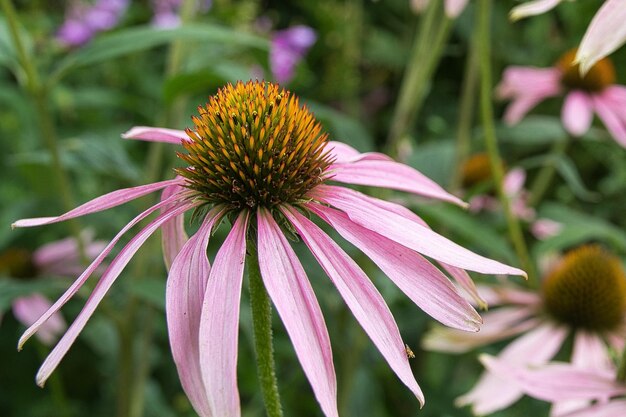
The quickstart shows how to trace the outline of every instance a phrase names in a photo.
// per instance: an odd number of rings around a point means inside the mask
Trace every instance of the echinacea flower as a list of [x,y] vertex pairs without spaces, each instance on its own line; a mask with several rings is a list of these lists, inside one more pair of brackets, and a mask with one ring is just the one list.
[[[32,252],[25,249],[12,248],[0,253],[0,272],[4,272],[8,277],[25,280],[53,277],[72,277],[81,272],[83,268],[81,257],[77,243],[74,238],[69,238],[49,243]],[[27,327],[31,325],[53,305],[43,294],[34,293],[13,299],[12,310],[15,318]],[[40,341],[47,345],[53,344],[66,328],[66,323],[59,312],[52,314],[48,321],[41,326],[37,335]],[[92,261],[104,247],[104,243],[99,241],[93,241],[91,233],[85,233],[80,236],[85,246],[85,256]]]
[[111,29],[116,26],[126,10],[130,0],[97,0],[94,5],[89,5],[78,2],[73,4],[68,11],[68,16],[63,24],[59,29],[56,36],[59,41],[66,46],[80,46],[90,41],[97,33]]
[[497,88],[497,92],[500,98],[513,100],[506,110],[504,118],[508,124],[516,124],[534,107],[544,99],[565,94],[565,99],[562,109],[561,118],[566,131],[574,136],[581,136],[589,130],[595,112],[616,141],[626,148],[626,86],[615,85],[615,69],[608,57],[599,61],[582,77],[578,65],[574,65],[576,50],[571,50],[562,56],[554,67],[544,69],[533,67],[508,67],[504,73],[503,79]]
[[[457,18],[462,12],[466,6],[469,0],[445,0],[444,7],[446,16],[452,19]],[[412,9],[418,13],[423,12],[429,4],[430,0],[411,0],[411,5]]]
[[488,355],[481,355],[481,361],[487,369],[507,383],[516,385],[526,394],[535,398],[553,403],[551,417],[616,417],[626,415],[626,383],[616,379],[616,370],[614,365],[589,363],[583,367],[566,363],[553,362],[539,367],[517,367],[507,362]]
[[[39,370],[36,381],[42,385],[66,353],[96,307],[134,254],[150,235],[161,226],[166,263],[170,265],[166,295],[166,311],[171,347],[183,387],[199,416],[237,416],[241,415],[236,377],[239,307],[246,250],[256,248],[262,279],[284,325],[325,416],[337,416],[336,381],[329,337],[322,313],[304,269],[284,234],[297,234],[313,254],[359,322],[401,381],[423,402],[423,395],[411,372],[405,348],[392,315],[379,292],[358,265],[307,216],[314,213],[371,258],[418,306],[446,325],[476,332],[481,320],[475,311],[457,292],[447,278],[420,253],[436,260],[469,290],[474,288],[464,268],[484,273],[524,274],[522,271],[472,253],[432,231],[418,217],[404,207],[332,184],[328,181],[393,188],[462,205],[460,201],[417,171],[378,153],[361,154],[346,144],[329,141],[321,126],[295,96],[273,84],[259,81],[224,86],[193,118],[194,127],[183,132],[170,129],[134,128],[124,137],[165,142],[183,146],[178,157],[188,165],[176,170],[178,176],[174,179],[113,192],[97,198],[61,216],[17,221],[15,227],[28,227],[58,222],[113,207],[164,188],[161,201],[131,220],[59,300],[20,340],[20,346],[81,287],[87,278],[126,231],[158,209],[162,212],[131,239],[105,270],[86,305]],[[233,225],[210,267],[206,252],[212,231],[226,218]],[[182,214],[193,209],[202,222],[197,232],[187,240]]]
[[[626,335],[626,275],[619,259],[597,245],[586,245],[568,252],[545,276],[541,293],[508,286],[497,286],[485,287],[479,290],[489,304],[499,306],[483,315],[484,324],[478,334],[466,334],[451,329],[437,328],[428,334],[424,343],[425,348],[432,350],[461,353],[511,337],[517,337],[497,355],[500,360],[519,367],[543,365],[558,353],[569,334],[573,334],[574,344],[571,360],[573,364],[581,366],[585,363],[600,364],[610,362],[610,348],[622,349]],[[479,415],[488,414],[507,407],[523,396],[522,390],[514,384],[508,384],[497,375],[485,372],[470,392],[457,399],[458,406],[472,405],[473,412]]]
[[273,32],[270,50],[270,67],[273,77],[278,83],[285,84],[289,82],[293,77],[297,65],[304,57],[308,51],[313,45],[317,38],[316,32],[310,27],[303,25],[298,25],[286,29]]

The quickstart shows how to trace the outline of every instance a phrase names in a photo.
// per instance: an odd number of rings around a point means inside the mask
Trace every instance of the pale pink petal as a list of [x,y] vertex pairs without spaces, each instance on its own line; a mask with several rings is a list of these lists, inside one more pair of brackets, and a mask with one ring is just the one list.
[[605,401],[614,396],[626,394],[626,385],[614,379],[614,373],[603,371],[578,369],[570,364],[560,363],[547,364],[537,367],[520,366],[504,358],[497,358],[486,355],[481,355],[480,359],[487,369],[510,383],[519,387],[523,392],[536,398],[551,402],[576,399],[597,400]]
[[467,206],[464,202],[455,196],[447,192],[439,185],[418,171],[404,164],[388,160],[361,160],[356,162],[346,163],[335,163],[330,168],[332,172],[332,180],[344,183],[389,188],[450,202],[462,206]]
[[562,224],[551,219],[543,218],[541,219],[537,219],[531,226],[531,232],[536,238],[540,240],[544,240],[559,234],[563,228]]
[[567,132],[574,136],[583,136],[589,129],[593,119],[593,106],[589,95],[581,91],[575,90],[567,95],[563,104],[561,116],[563,124]]
[[609,371],[614,370],[614,365],[606,344],[598,334],[582,330],[576,332],[571,362],[576,366],[585,369],[596,369]]
[[506,68],[503,74],[502,80],[496,88],[496,93],[499,98],[504,99],[510,99],[523,96],[535,97],[540,96],[543,98],[553,95],[557,95],[561,90],[560,80],[562,76],[562,72],[556,68],[547,68],[529,67],[511,66]]
[[440,265],[456,282],[472,299],[476,306],[485,311],[488,307],[488,303],[478,291],[476,285],[467,272],[463,269],[450,265],[441,262]]
[[319,205],[310,204],[306,206],[326,221],[343,237],[361,250],[380,267],[383,272],[417,305],[428,314],[445,325],[455,328],[468,331],[478,331],[482,322],[481,318],[466,300],[459,295],[454,287],[442,273],[428,261],[415,252],[400,245],[351,221],[345,214],[336,210]]
[[508,125],[514,125],[520,122],[524,117],[529,112],[536,106],[547,98],[557,94],[547,94],[545,95],[526,95],[514,98],[505,111],[504,120]]
[[504,178],[503,183],[503,188],[505,193],[510,197],[511,197],[519,193],[522,189],[526,179],[526,173],[524,169],[520,168],[513,168],[508,172]]
[[266,210],[258,211],[258,254],[261,273],[267,290],[289,335],[299,360],[325,415],[338,417],[336,380],[330,341],[321,310],[306,274],[295,253],[287,241],[278,225]]
[[446,15],[450,18],[454,19],[458,17],[467,5],[468,0],[445,0],[445,9]]
[[411,6],[412,10],[419,14],[423,12],[428,5],[429,4],[429,0],[411,0]]
[[531,318],[535,310],[527,307],[504,307],[496,310],[487,312],[482,314],[483,324],[479,332],[475,334],[441,327],[438,327],[427,333],[422,342],[422,347],[428,350],[455,353],[461,353],[511,337],[537,327],[539,323],[538,319]]
[[382,297],[362,270],[342,249],[319,228],[315,224],[292,208],[283,208],[281,210],[292,224],[338,290],[342,297],[365,331],[402,382],[410,389],[423,405],[424,397],[413,375],[409,364],[404,345],[393,317]]
[[[49,275],[63,277],[73,277],[80,274],[84,271],[85,267],[75,238],[67,238],[56,242],[52,242],[37,249],[33,254],[33,260],[41,275]],[[95,259],[106,247],[107,243],[103,241],[93,241],[93,232],[90,230],[81,231],[81,240],[84,246],[86,260],[91,261]]]
[[567,417],[620,417],[626,415],[626,400],[613,400],[603,404],[597,404],[576,412],[567,415]]
[[626,8],[623,0],[606,0],[595,15],[587,29],[576,55],[576,62],[580,64],[580,69],[583,74],[589,71],[594,64],[614,51],[626,42]]
[[104,273],[79,314],[58,343],[45,360],[38,372],[36,378],[37,385],[43,386],[50,375],[58,365],[88,321],[91,316],[101,301],[124,268],[137,251],[143,244],[163,223],[189,209],[189,204],[176,207],[169,212],[162,214],[154,220],[136,235],[131,240],[119,253]]
[[605,96],[601,94],[593,95],[592,97],[594,108],[597,114],[616,141],[625,148],[626,146],[626,118],[622,118],[620,113],[623,109],[612,107],[610,101],[607,101]]
[[[176,217],[162,226],[161,231],[161,237],[164,262],[168,271],[174,259],[188,239],[184,224],[184,214]],[[174,195],[179,195],[187,189],[179,184],[175,185],[169,186],[162,191],[161,201],[168,200]],[[167,210],[173,205],[168,205],[161,208],[162,212]]]
[[352,147],[342,142],[334,141],[329,141],[325,147],[325,151],[328,152],[335,162],[339,163],[348,162],[360,155],[359,151]]
[[509,18],[514,21],[516,21],[527,17],[541,14],[545,13],[558,5],[562,0],[534,0],[532,1],[527,1],[520,5],[515,7],[510,11]]
[[187,133],[183,130],[178,130],[166,128],[161,128],[141,126],[137,126],[122,134],[122,138],[140,140],[154,142],[160,142],[180,145],[183,140],[189,140]]
[[174,179],[131,188],[117,190],[94,199],[60,216],[54,217],[47,217],[17,220],[12,226],[13,228],[18,227],[30,227],[54,223],[63,221],[112,208],[166,187],[171,185],[175,185],[181,183],[181,179]]
[[484,273],[522,275],[526,275],[523,271],[473,253],[429,229],[419,224],[393,212],[382,208],[376,204],[372,203],[373,198],[349,189],[333,186],[319,185],[311,194],[314,198],[334,206],[345,212],[354,222],[411,249],[442,262],[462,268]]
[[[47,298],[39,294],[33,294],[28,296],[18,298],[13,301],[12,307],[13,313],[18,320],[27,327],[32,325],[36,320],[50,308],[52,304]],[[51,316],[47,322],[40,328],[37,336],[45,345],[50,345],[56,341],[58,337],[66,328],[66,323],[62,316],[57,312]]]
[[128,223],[111,241],[86,269],[72,284],[58,300],[53,304],[51,308],[36,321],[32,326],[28,328],[20,338],[18,344],[18,350],[21,350],[25,342],[34,334],[38,331],[40,327],[68,301],[82,286],[87,280],[98,268],[114,246],[128,230],[162,206],[172,201],[164,201],[147,209]]
[[[513,341],[499,354],[499,360],[513,366],[522,366],[544,364],[558,352],[567,336],[567,332],[565,328],[544,324]],[[457,405],[466,405],[471,404],[473,412],[478,415],[489,414],[507,407],[518,400],[523,395],[523,391],[517,384],[509,382],[505,375],[499,373],[486,372],[481,377],[479,381],[471,391],[455,400]]]
[[237,379],[237,367],[239,311],[246,252],[246,237],[249,213],[245,210],[238,217],[232,229],[218,251],[209,276],[203,302],[199,333],[200,349],[200,362],[202,377],[207,393],[210,409],[213,416],[228,417],[237,417],[241,415]]
[[208,243],[212,230],[223,214],[218,209],[214,209],[206,215],[200,229],[182,247],[173,262],[169,271],[166,290],[166,313],[169,337],[172,354],[182,386],[197,413],[202,417],[210,417],[211,415],[207,393],[202,377],[200,365],[199,332],[203,299],[210,270],[210,266],[206,252]]

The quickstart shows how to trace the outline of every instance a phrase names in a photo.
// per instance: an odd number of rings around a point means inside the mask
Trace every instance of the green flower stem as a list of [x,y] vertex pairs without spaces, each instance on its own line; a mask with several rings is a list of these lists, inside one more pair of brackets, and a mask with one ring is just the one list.
[[504,176],[502,160],[498,148],[493,115],[492,99],[491,48],[490,30],[491,10],[492,4],[491,0],[480,0],[478,11],[478,33],[480,80],[480,106],[485,144],[489,157],[498,196],[505,214],[509,235],[522,268],[528,273],[528,285],[535,287],[538,283],[536,273],[525,242],[520,224],[512,212],[509,199],[503,188],[503,180]]
[[[27,52],[20,34],[17,14],[11,0],[1,0],[1,5],[8,24],[11,37],[18,56],[18,60],[26,75],[26,88],[34,103],[35,113],[44,143],[52,157],[52,167],[64,210],[69,211],[75,207],[75,202],[73,197],[70,179],[62,164],[55,125],[48,100],[48,93],[40,79],[33,58]],[[86,260],[84,245],[80,235],[81,229],[79,220],[73,219],[68,222],[70,231],[77,241],[82,258]]]
[[451,28],[451,20],[444,15],[440,2],[432,1],[429,5],[421,21],[420,28],[416,33],[413,49],[403,78],[398,100],[391,123],[388,139],[388,151],[392,157],[397,157],[401,142],[418,115],[425,98],[428,87],[434,71],[441,58],[445,44]]
[[282,417],[283,415],[275,372],[275,364],[273,350],[271,319],[271,304],[261,277],[257,254],[254,248],[254,242],[249,242],[247,259],[250,299],[252,314],[257,370],[265,405],[268,417]]
[[455,190],[460,188],[462,180],[462,168],[468,157],[470,152],[472,130],[476,100],[476,91],[478,84],[478,66],[476,38],[473,37],[471,43],[465,66],[459,109],[458,125],[457,129],[456,156],[455,172],[452,178],[451,189]]
[[626,347],[625,347],[622,353],[622,355],[621,359],[617,373],[617,380],[623,383],[626,383]]
[[556,172],[556,167],[558,159],[565,153],[572,138],[568,137],[566,139],[557,141],[553,145],[549,153],[550,157],[549,161],[542,168],[539,172],[530,189],[530,196],[529,205],[532,207],[536,207],[543,198],[551,183]]
[[[60,374],[56,372],[51,374],[47,381],[47,386],[49,386],[52,399],[55,406],[55,412],[60,417],[67,417],[71,416],[71,413]],[[49,353],[48,348],[38,341],[37,340],[36,347],[37,353],[41,361],[45,360]]]

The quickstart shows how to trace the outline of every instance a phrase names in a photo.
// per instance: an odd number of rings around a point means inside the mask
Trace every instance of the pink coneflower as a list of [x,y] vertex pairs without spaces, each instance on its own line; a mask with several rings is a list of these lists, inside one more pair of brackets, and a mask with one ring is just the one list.
[[[574,364],[591,363],[607,363],[610,359],[609,348],[622,349],[626,333],[626,275],[619,259],[596,245],[586,245],[571,251],[555,264],[543,280],[543,287],[540,294],[522,289],[504,286],[485,287],[481,293],[490,305],[496,305],[500,307],[483,315],[484,324],[479,333],[471,335],[443,328],[434,329],[425,340],[425,348],[433,350],[452,352],[464,352],[512,337],[518,337],[500,353],[499,358],[516,366],[538,365],[546,363],[558,353],[569,334],[574,334],[574,349],[571,360]],[[479,415],[488,414],[507,407],[524,395],[517,385],[504,383],[498,376],[487,372],[483,374],[474,388],[456,401],[458,405],[472,405],[474,412]]]
[[[459,200],[417,171],[378,153],[361,154],[345,144],[330,142],[311,113],[293,95],[271,83],[243,82],[221,88],[193,118],[194,128],[183,131],[153,128],[133,128],[124,137],[173,143],[184,148],[177,154],[188,166],[177,169],[177,179],[116,191],[91,201],[59,217],[19,220],[14,226],[27,227],[57,222],[110,208],[164,188],[161,201],[130,221],[54,306],[20,339],[20,346],[76,292],[124,233],[154,211],[162,212],[128,243],[105,271],[84,308],[42,366],[36,380],[42,385],[59,363],[99,303],[135,252],[155,230],[162,226],[166,262],[170,264],[166,297],[166,309],[171,346],[181,381],[196,411],[202,416],[240,416],[240,407],[236,376],[239,306],[246,252],[257,253],[262,280],[291,339],[297,355],[325,415],[337,417],[336,382],[330,342],[322,314],[303,267],[285,236],[297,234],[311,251],[375,345],[404,384],[423,402],[423,395],[412,374],[399,330],[384,300],[360,267],[326,234],[307,217],[315,213],[350,242],[367,254],[416,304],[445,325],[476,332],[481,320],[472,307],[458,294],[445,276],[419,253],[446,264],[445,268],[471,290],[470,278],[461,268],[486,273],[523,274],[520,270],[474,254],[434,232],[408,209],[337,185],[329,185],[328,181],[393,188],[460,204]],[[210,267],[205,251],[212,232],[226,218],[233,225]],[[182,215],[192,209],[202,222],[197,232],[187,240]]]
[[626,415],[626,383],[616,380],[616,368],[611,364],[602,363],[598,364],[587,361],[586,366],[575,365],[555,362],[537,367],[518,367],[488,355],[481,355],[481,361],[489,371],[508,383],[516,385],[526,394],[539,399],[553,403],[551,417],[614,417]]
[[98,0],[92,5],[90,5],[79,2],[72,4],[67,13],[67,17],[62,26],[60,27],[56,36],[59,41],[66,46],[74,47],[83,45],[90,41],[97,33],[111,29],[117,25],[128,7],[129,0]]
[[[58,241],[49,243],[32,252],[25,249],[8,249],[0,254],[0,271],[5,273],[9,277],[19,279],[33,279],[55,277],[72,277],[80,273],[83,269],[76,239],[68,238]],[[43,294],[35,293],[13,299],[12,308],[14,317],[27,327],[31,325],[53,305]],[[66,328],[66,324],[61,314],[57,312],[50,316],[49,320],[41,326],[37,334],[40,341],[47,345],[52,345]],[[92,261],[104,247],[104,242],[92,241],[92,237],[88,232],[81,236],[85,245],[86,256]]]
[[566,95],[561,114],[563,124],[568,133],[574,136],[581,136],[589,130],[595,112],[611,134],[622,146],[626,147],[626,86],[615,85],[615,70],[611,61],[606,58],[599,61],[582,77],[578,65],[574,65],[576,50],[571,50],[562,56],[554,67],[544,69],[532,67],[510,67],[504,72],[503,79],[497,89],[500,98],[513,100],[507,109],[504,117],[507,124],[516,124],[534,107],[544,99],[564,94]]

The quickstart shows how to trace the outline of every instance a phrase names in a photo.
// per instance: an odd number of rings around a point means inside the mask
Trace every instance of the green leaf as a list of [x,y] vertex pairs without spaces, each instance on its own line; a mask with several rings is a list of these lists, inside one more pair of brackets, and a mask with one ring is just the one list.
[[573,193],[582,200],[589,201],[599,201],[600,195],[587,189],[582,181],[576,166],[571,159],[564,155],[557,160],[556,168],[566,182]]
[[330,140],[334,140],[346,143],[354,147],[360,152],[365,152],[373,150],[373,139],[367,129],[358,121],[328,106],[312,101],[306,100],[306,104],[318,120],[324,123],[330,134]]
[[488,253],[486,254],[501,261],[511,263],[515,258],[514,254],[508,242],[499,233],[495,232],[491,226],[485,224],[485,222],[475,217],[470,213],[454,206],[442,204],[434,205],[422,205],[415,209],[416,211],[433,219],[440,224],[448,228],[473,246]]
[[528,116],[519,123],[512,126],[500,125],[497,130],[498,138],[504,142],[508,142],[519,145],[533,146],[551,144],[558,141],[563,140],[568,136],[563,127],[560,118],[552,116]]
[[98,38],[86,46],[66,56],[61,62],[51,77],[52,81],[58,81],[74,69],[118,58],[129,54],[146,50],[178,40],[183,40],[193,42],[208,42],[218,44],[226,44],[269,50],[269,44],[267,40],[254,35],[211,24],[189,24],[177,28],[164,30],[155,28],[151,26],[131,28],[111,33]]
[[37,293],[42,293],[47,294],[59,289],[62,282],[62,280],[47,279],[25,280],[19,280],[11,278],[0,277],[0,313],[8,309],[15,299]]
[[153,279],[143,279],[134,281],[130,287],[130,293],[142,300],[162,310],[165,310],[165,281]]
[[407,163],[415,168],[436,182],[443,186],[449,184],[451,178],[454,173],[456,158],[455,143],[451,140],[438,140],[437,142],[429,143],[417,146],[409,157]]

